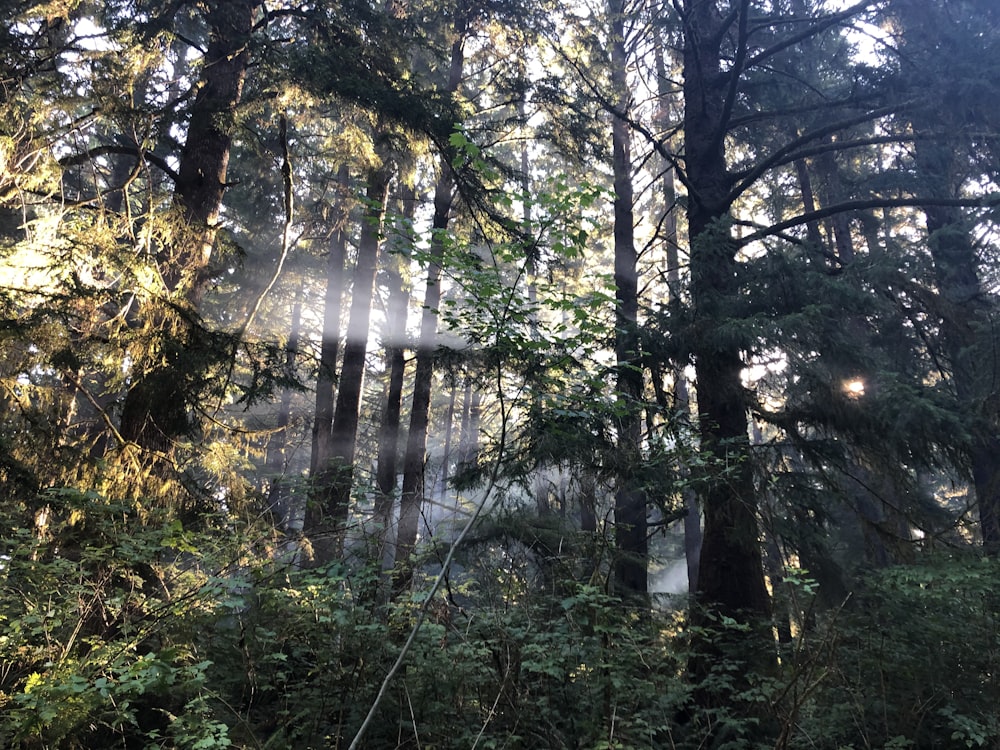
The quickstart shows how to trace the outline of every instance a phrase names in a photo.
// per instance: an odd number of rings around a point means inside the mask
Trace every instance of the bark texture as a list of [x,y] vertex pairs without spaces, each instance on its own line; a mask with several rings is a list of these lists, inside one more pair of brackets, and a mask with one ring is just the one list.
[[413,189],[403,185],[399,191],[402,204],[402,219],[395,238],[395,256],[388,261],[388,288],[389,294],[384,345],[386,368],[389,374],[386,385],[382,417],[379,431],[376,482],[378,494],[375,505],[375,518],[379,559],[384,559],[386,545],[397,487],[398,451],[405,370],[405,345],[407,316],[410,291],[404,284],[403,273],[409,262],[412,225],[416,201]]
[[[441,298],[441,262],[445,250],[443,233],[447,230],[450,219],[455,187],[454,176],[447,156],[442,156],[439,177],[435,188],[431,243],[431,258],[428,268],[424,303],[417,350],[410,418],[404,462],[396,552],[396,569],[394,577],[394,592],[397,596],[410,588],[413,573],[411,559],[418,533],[420,510],[425,494],[425,477],[424,470],[434,364],[438,310]],[[446,90],[451,93],[457,92],[463,76],[465,31],[464,21],[456,24]]]
[[353,276],[350,311],[329,445],[329,461],[318,464],[312,481],[313,495],[310,499],[311,514],[307,514],[306,534],[311,538],[314,564],[322,564],[338,558],[341,554],[343,528],[348,516],[354,475],[354,467],[374,285],[381,241],[382,224],[385,214],[390,172],[387,166],[369,169],[366,188],[366,207],[362,219],[357,258]]
[[310,475],[315,476],[321,466],[327,465],[330,459],[330,433],[332,426],[341,330],[341,313],[344,285],[344,273],[347,245],[346,225],[348,213],[349,169],[342,165],[337,176],[339,195],[331,221],[329,247],[326,269],[323,327],[321,335],[321,345],[316,387],[315,412],[312,436]]
[[399,522],[397,527],[396,568],[394,579],[394,590],[397,595],[409,589],[413,573],[411,560],[417,539],[421,506],[425,496],[425,462],[427,438],[430,420],[430,406],[434,366],[434,351],[436,346],[438,310],[441,298],[441,261],[444,250],[443,232],[447,230],[454,194],[454,179],[449,165],[443,162],[435,193],[431,246],[432,259],[428,268],[424,302],[417,350],[410,418],[404,460]]

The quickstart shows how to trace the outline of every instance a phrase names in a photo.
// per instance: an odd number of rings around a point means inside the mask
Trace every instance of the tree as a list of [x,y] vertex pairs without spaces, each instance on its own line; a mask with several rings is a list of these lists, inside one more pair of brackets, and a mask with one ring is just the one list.
[[631,95],[627,75],[629,60],[626,3],[613,1],[608,4],[611,50],[611,81],[614,110],[612,122],[614,213],[615,344],[616,366],[616,426],[620,466],[617,473],[615,501],[615,535],[620,557],[616,563],[615,578],[622,598],[644,597],[648,587],[647,559],[648,555],[646,489],[639,483],[642,439],[641,410],[643,380],[638,322],[639,298],[634,235],[632,164],[628,123]]
[[391,164],[383,163],[369,168],[366,180],[365,204],[351,289],[351,304],[330,439],[328,464],[317,465],[317,473],[312,480],[321,494],[314,502],[320,505],[318,512],[307,514],[308,526],[305,530],[311,537],[315,563],[323,564],[339,557],[343,526],[348,516],[353,483],[355,450],[368,340],[368,333],[376,271],[381,243],[381,234],[391,176]]
[[385,544],[392,518],[397,488],[397,469],[400,425],[405,373],[406,324],[410,294],[404,283],[404,272],[409,262],[413,237],[413,223],[416,206],[416,195],[412,187],[400,185],[399,198],[402,208],[393,239],[392,256],[387,265],[388,285],[388,300],[386,306],[386,325],[383,337],[383,345],[388,375],[385,386],[384,405],[379,429],[376,480],[379,495],[375,505],[376,536],[381,541],[377,546],[379,560],[385,562]]
[[[425,486],[424,469],[437,332],[438,310],[441,300],[441,267],[454,198],[455,180],[448,151],[441,155],[434,193],[434,212],[431,226],[430,251],[420,328],[418,336],[413,391],[404,460],[396,550],[396,570],[394,578],[394,590],[398,594],[409,589],[413,573],[411,560],[417,537],[421,504],[424,500]],[[455,11],[454,25],[450,36],[450,55],[445,90],[452,94],[458,91],[462,81],[465,56],[464,49],[472,10],[461,4]]]
[[[341,331],[341,314],[344,280],[344,270],[347,247],[346,225],[349,215],[348,206],[349,172],[346,164],[339,168],[337,184],[338,192],[332,210],[334,214],[330,221],[323,303],[323,318],[320,351],[316,381],[316,396],[311,448],[310,476],[318,476],[321,468],[328,465],[331,458],[330,445],[334,408],[335,387]],[[307,509],[307,513],[318,513],[324,503],[320,502]],[[318,517],[307,522],[308,526],[318,526]]]
[[[895,4],[901,27],[901,75],[910,80],[920,80],[933,86],[935,106],[916,105],[908,115],[909,124],[922,135],[913,146],[915,187],[919,194],[945,202],[961,200],[970,180],[980,179],[979,154],[990,147],[990,136],[1000,124],[995,112],[979,104],[994,95],[988,71],[982,70],[982,60],[991,60],[998,48],[997,11],[992,5],[967,4],[946,10],[918,8],[908,1]],[[980,256],[973,235],[974,218],[957,205],[923,205],[937,294],[932,312],[941,320],[942,349],[958,407],[969,426],[965,450],[978,508],[980,533],[985,551],[992,556],[1000,554],[1000,449],[1000,432],[996,418],[996,365],[984,352],[992,351],[996,340],[992,316],[997,302],[983,287]]]
[[[765,616],[770,612],[760,552],[756,494],[750,460],[746,398],[741,379],[741,341],[726,341],[724,319],[726,304],[739,294],[737,249],[729,224],[735,179],[730,173],[725,146],[743,66],[746,62],[750,6],[748,1],[726,10],[713,3],[690,1],[683,7],[684,41],[684,179],[688,192],[687,216],[691,275],[690,288],[692,309],[702,331],[691,347],[696,370],[697,404],[701,446],[710,473],[700,497],[705,520],[697,595],[702,602],[729,617]],[[734,66],[728,72],[722,69],[723,47],[735,26],[737,35]]]
[[[232,747],[395,746],[775,747],[990,746],[1000,738],[992,494],[998,417],[993,374],[998,128],[995,100],[996,10],[982,0],[926,9],[914,0],[836,5],[815,0],[679,0],[656,8],[614,1],[593,5],[312,3],[0,2],[0,596],[0,745],[20,750],[123,746]],[[706,511],[701,575],[689,567],[693,600],[643,597],[665,554],[682,554],[670,527],[694,502]],[[348,519],[377,532],[358,541],[380,554],[395,511],[400,458],[405,458],[398,565],[390,596],[375,595],[375,561],[341,548]],[[268,511],[275,495],[304,507],[319,566],[284,553],[294,542]],[[298,410],[315,426],[310,488],[266,479],[300,472]],[[419,339],[407,338],[408,274],[415,261],[427,278]],[[452,519],[442,522],[430,482],[439,465],[440,427]],[[414,385],[407,456],[397,456],[408,384]],[[341,344],[346,269],[354,275],[348,340]],[[244,45],[206,66],[249,17]],[[192,165],[201,146],[209,179],[200,185]],[[380,330],[384,355],[371,356],[370,330]]]
[[[196,314],[209,278],[207,269],[217,232],[232,142],[232,131],[250,61],[248,44],[253,30],[255,4],[246,0],[215,2],[206,4],[204,19],[208,27],[208,44],[175,181],[174,200],[180,223],[176,239],[158,250],[158,264],[166,293],[177,297]],[[144,373],[138,373],[125,398],[120,427],[122,437],[150,449],[169,453],[173,440],[190,432],[189,407],[195,394],[190,392],[204,374],[208,352],[199,349],[190,331],[180,331],[176,342],[166,342],[166,366],[156,366]]]

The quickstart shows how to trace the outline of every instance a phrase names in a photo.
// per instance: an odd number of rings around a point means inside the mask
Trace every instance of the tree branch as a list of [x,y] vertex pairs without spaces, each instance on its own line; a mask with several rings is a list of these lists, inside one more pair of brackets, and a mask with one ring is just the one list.
[[765,172],[777,166],[794,161],[803,155],[797,150],[802,146],[824,137],[853,126],[865,123],[886,115],[894,113],[904,108],[905,103],[867,111],[856,117],[836,122],[806,133],[794,139],[749,170],[745,171],[729,193],[727,200],[731,203],[756,182]]
[[738,37],[738,46],[734,61],[728,73],[729,77],[729,83],[720,118],[718,131],[714,136],[714,148],[718,148],[729,131],[729,122],[732,115],[746,61],[748,49],[748,32],[749,0],[742,0],[738,11],[734,9],[734,12],[739,12]]
[[[763,228],[739,240],[742,246],[770,236],[775,236],[788,229],[842,213],[879,208],[893,208],[910,207],[923,209],[929,207],[992,208],[1000,205],[1000,192],[979,198],[961,199],[917,197],[905,198],[881,198],[850,200],[805,213]],[[748,222],[738,222],[742,225],[751,226],[761,226]]]
[[848,18],[869,6],[874,4],[874,0],[862,0],[840,12],[817,21],[808,28],[797,34],[782,40],[751,57],[747,63],[748,68],[757,65],[764,60],[807,39]]
[[98,157],[110,154],[129,155],[148,162],[157,167],[173,181],[177,182],[179,177],[176,171],[172,169],[164,158],[144,149],[134,146],[110,144],[96,147],[80,153],[61,158],[58,162],[60,166],[68,167],[83,164]]

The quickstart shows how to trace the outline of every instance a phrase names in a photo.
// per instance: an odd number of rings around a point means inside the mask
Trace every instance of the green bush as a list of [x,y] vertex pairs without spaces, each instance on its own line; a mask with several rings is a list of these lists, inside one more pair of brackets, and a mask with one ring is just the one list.
[[872,573],[836,621],[829,625],[832,648],[824,658],[825,676],[796,730],[801,746],[835,749],[849,747],[967,748],[996,747],[1000,736],[1000,598],[995,584],[1000,578],[1000,561],[971,557],[932,558],[918,564],[891,568]]

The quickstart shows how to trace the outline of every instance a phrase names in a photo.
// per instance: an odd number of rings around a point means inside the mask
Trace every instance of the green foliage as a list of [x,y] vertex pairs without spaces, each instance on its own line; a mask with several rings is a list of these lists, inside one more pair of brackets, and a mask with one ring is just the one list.
[[[1000,744],[997,562],[962,557],[922,559],[925,550],[960,540],[954,515],[928,490],[968,470],[970,446],[996,428],[991,225],[955,206],[952,222],[925,238],[916,200],[927,187],[950,197],[996,186],[995,82],[981,68],[996,48],[988,0],[964,0],[925,17],[916,1],[866,6],[866,18],[809,19],[824,3],[796,2],[770,20],[757,2],[744,48],[737,6],[715,38],[724,51],[717,81],[733,120],[718,123],[720,216],[693,248],[674,247],[680,268],[664,269],[660,249],[677,240],[677,214],[699,203],[696,153],[670,122],[676,94],[661,87],[655,123],[644,92],[631,109],[639,234],[651,230],[641,253],[643,304],[671,286],[668,306],[640,311],[641,376],[655,388],[656,403],[628,404],[614,395],[615,282],[607,267],[611,201],[602,168],[580,160],[607,156],[606,34],[599,14],[555,16],[546,44],[528,44],[536,9],[517,3],[257,3],[243,103],[212,116],[234,138],[226,197],[208,234],[181,216],[176,172],[193,115],[211,93],[201,60],[229,3],[0,2],[0,532],[0,745],[17,749],[346,747],[411,630],[420,600],[384,602],[387,579],[363,538],[342,562],[306,571],[295,564],[299,541],[264,525],[263,476],[296,474],[294,433],[307,434],[311,415],[291,406],[320,330],[321,256],[332,231],[351,248],[358,223],[328,178],[339,166],[396,168],[425,201],[427,143],[444,155],[457,184],[449,230],[407,256],[442,266],[441,318],[452,345],[438,352],[439,374],[477,384],[483,445],[455,486],[471,489],[495,459],[498,503],[468,538],[366,740],[367,748],[986,748]],[[676,517],[681,491],[739,483],[744,469],[698,453],[711,420],[692,426],[680,381],[697,352],[703,372],[717,353],[732,356],[734,413],[752,412],[773,444],[749,450],[756,474],[738,501],[768,511],[766,530],[813,572],[771,570],[780,620],[749,623],[707,612],[637,610],[608,593],[615,553],[609,504],[613,479],[626,476],[664,523]],[[284,147],[292,156],[295,248],[296,300],[257,297],[284,229],[276,156]],[[855,510],[876,507],[864,530],[918,527],[932,532],[884,561],[916,561],[853,579],[863,544]],[[965,239],[982,276],[980,317],[944,293],[934,265],[943,245]],[[857,19],[910,37],[885,74],[858,64],[842,31]],[[632,18],[630,79],[649,78],[647,27],[673,23],[669,12]],[[193,238],[212,236],[199,304],[178,291]],[[659,206],[659,160],[639,133],[677,157],[677,205]],[[806,210],[806,176],[822,209],[847,199],[852,212],[799,226],[786,220]],[[622,415],[644,409],[640,450],[618,451]],[[448,523],[417,551],[417,580],[435,569]],[[902,89],[932,91],[912,107],[876,88],[882,75]],[[294,305],[301,313],[301,348],[291,352],[286,315],[264,319]],[[148,451],[122,436],[130,393],[147,400],[130,435]],[[941,321],[969,319],[969,339],[949,348]],[[359,483],[350,519],[366,523],[374,496]],[[447,83],[452,49],[470,56],[466,80]],[[966,402],[954,376],[963,360],[977,361]],[[558,497],[535,493],[547,470],[566,480]],[[865,377],[864,397],[844,390],[844,378]],[[294,123],[275,145],[274,117]]]
[[816,747],[902,747],[925,748],[993,747],[1000,738],[1000,689],[996,671],[1000,649],[1000,605],[995,590],[998,562],[964,555],[951,558],[930,558],[915,565],[895,567],[869,576],[865,585],[837,618],[826,623],[824,676],[804,711],[795,736],[817,742]]
[[[780,650],[780,663],[752,660],[739,644],[749,625],[729,619],[687,624],[681,614],[628,610],[597,581],[574,581],[570,565],[539,584],[526,576],[554,552],[556,530],[510,526],[508,532],[481,533],[460,556],[461,564],[419,634],[403,673],[391,688],[365,746],[556,748],[736,748],[991,747],[1000,737],[1000,693],[995,668],[1000,650],[1000,609],[994,592],[998,563],[969,557],[933,558],[873,574],[843,609],[804,619],[793,643]],[[64,490],[45,495],[46,519],[6,538],[0,600],[0,658],[2,662],[0,737],[9,748],[82,748],[126,743],[175,748],[342,746],[353,735],[412,622],[412,603],[384,606],[376,601],[378,571],[339,563],[311,571],[277,564],[263,538],[239,540],[229,530],[194,532],[163,513],[107,502],[96,494]],[[804,612],[816,593],[815,583],[800,571],[785,576]],[[715,645],[709,668],[690,672],[689,641],[704,645],[707,632]],[[522,568],[511,567],[522,548]]]
[[202,629],[213,628],[237,603],[230,593],[238,589],[240,580],[231,572],[221,577],[210,572],[218,564],[212,538],[186,532],[178,521],[144,511],[137,505],[111,504],[96,494],[64,490],[48,493],[33,529],[22,529],[6,539],[0,604],[0,653],[5,666],[0,684],[0,702],[4,709],[0,734],[10,746],[84,748],[142,739],[154,745],[190,748],[225,747],[226,728],[205,708],[210,693],[206,685],[211,660],[205,658],[198,635]]
[[[647,747],[685,692],[677,677],[678,664],[665,659],[664,643],[657,644],[655,632],[594,587],[579,586],[572,595],[558,599],[527,599],[516,607],[496,609],[463,607],[444,601],[433,606],[434,618],[423,627],[402,675],[368,737],[366,746],[375,748],[420,741],[421,745],[446,748],[491,747],[598,747],[606,740],[632,747]],[[390,614],[389,625],[373,623],[352,604],[344,581],[312,591],[304,611],[302,601],[282,608],[281,621],[272,621],[255,644],[264,649],[253,665],[261,703],[252,707],[251,721],[269,717],[280,724],[265,742],[283,746],[319,742],[322,737],[350,737],[400,636],[392,623],[407,624],[406,608]],[[281,597],[300,593],[315,577],[293,577]]]

